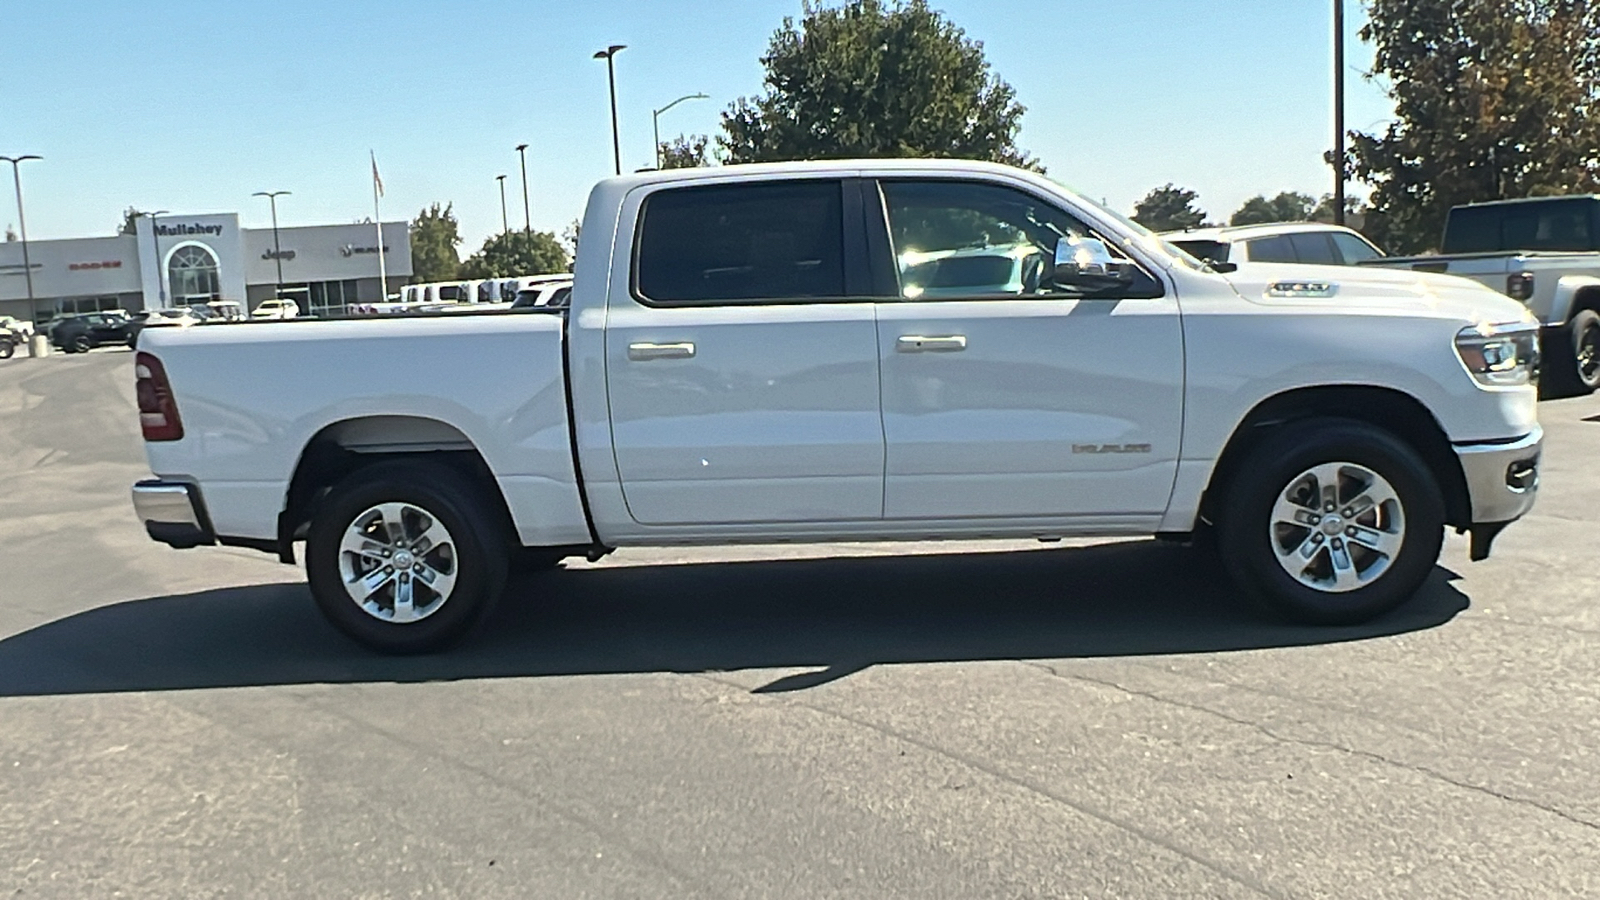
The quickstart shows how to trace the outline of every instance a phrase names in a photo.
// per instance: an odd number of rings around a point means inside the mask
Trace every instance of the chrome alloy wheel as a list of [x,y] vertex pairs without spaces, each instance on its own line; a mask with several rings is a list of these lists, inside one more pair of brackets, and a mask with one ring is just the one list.
[[1344,593],[1360,589],[1380,578],[1393,563],[1405,539],[1405,512],[1394,487],[1379,474],[1361,465],[1343,462],[1318,465],[1293,478],[1281,493],[1272,510],[1269,535],[1278,562],[1289,575],[1307,587],[1327,593]]
[[424,509],[408,503],[390,502],[371,507],[355,518],[346,530],[339,551],[339,567],[342,583],[350,599],[370,616],[385,622],[404,624],[415,623],[437,612],[449,600],[457,579],[457,553],[454,539],[446,527]]

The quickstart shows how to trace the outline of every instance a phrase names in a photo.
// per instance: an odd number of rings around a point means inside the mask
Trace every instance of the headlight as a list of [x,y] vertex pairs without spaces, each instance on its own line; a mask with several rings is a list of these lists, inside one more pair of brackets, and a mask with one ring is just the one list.
[[1523,323],[1481,324],[1460,330],[1455,340],[1457,354],[1466,368],[1479,383],[1494,386],[1518,386],[1536,383],[1540,364],[1538,328]]

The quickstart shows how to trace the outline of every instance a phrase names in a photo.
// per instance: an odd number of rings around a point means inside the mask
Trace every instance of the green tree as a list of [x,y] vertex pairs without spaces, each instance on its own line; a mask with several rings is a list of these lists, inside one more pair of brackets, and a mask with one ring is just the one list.
[[563,231],[561,240],[570,258],[575,260],[577,256],[579,238],[581,231],[581,222],[577,219],[573,219]]
[[1153,189],[1135,205],[1134,220],[1152,231],[1163,232],[1203,227],[1207,225],[1205,212],[1194,205],[1198,197],[1197,192],[1169,184]]
[[1285,191],[1270,199],[1261,194],[1249,199],[1230,217],[1229,225],[1237,226],[1284,222],[1310,221],[1318,200],[1306,194]]
[[460,261],[456,248],[461,242],[458,222],[453,213],[453,203],[442,206],[437,202],[420,211],[410,228],[413,274],[417,281],[427,283],[452,280],[459,277]]
[[474,279],[557,273],[568,271],[569,258],[553,232],[510,231],[489,238],[478,252],[469,257],[460,267],[458,277]]
[[755,98],[739,98],[722,117],[723,134],[717,138],[727,163],[833,158],[938,157],[989,160],[1037,167],[1037,163],[1014,144],[1025,108],[1016,101],[1013,88],[991,72],[981,45],[921,0],[849,0],[835,9],[805,0],[801,22],[786,17],[763,55],[765,93]]
[[1375,50],[1373,77],[1386,83],[1398,117],[1380,134],[1353,133],[1349,164],[1354,176],[1372,186],[1366,232],[1396,253],[1415,253],[1437,246],[1448,208],[1465,202],[1600,190],[1600,4],[1589,0],[1367,0],[1368,22],[1360,34]]
[[137,234],[137,220],[145,214],[132,206],[130,206],[125,209],[123,216],[123,221],[120,223],[116,232],[117,235],[133,235]]
[[670,169],[702,167],[711,165],[708,151],[710,140],[706,135],[697,135],[690,137],[680,136],[670,142],[662,142],[659,146],[661,169]]
[[[1332,224],[1335,220],[1334,209],[1334,199],[1332,194],[1324,194],[1309,217],[1311,221],[1328,224]],[[1346,224],[1353,228],[1363,219],[1366,208],[1360,198],[1346,196],[1345,211]]]

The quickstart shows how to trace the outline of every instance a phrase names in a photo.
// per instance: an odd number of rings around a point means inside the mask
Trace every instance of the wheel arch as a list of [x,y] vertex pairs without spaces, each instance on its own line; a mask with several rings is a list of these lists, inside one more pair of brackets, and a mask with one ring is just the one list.
[[1410,394],[1391,388],[1362,385],[1341,385],[1298,388],[1279,393],[1258,403],[1235,428],[1213,469],[1200,503],[1201,523],[1214,522],[1232,480],[1238,476],[1242,461],[1279,426],[1317,418],[1336,418],[1362,422],[1383,429],[1408,444],[1419,454],[1437,480],[1443,496],[1447,524],[1462,530],[1471,526],[1471,502],[1464,472],[1445,431],[1427,407]]
[[277,553],[284,562],[293,562],[292,542],[304,538],[319,501],[336,485],[362,469],[381,462],[404,459],[445,465],[467,478],[503,519],[504,534],[516,534],[508,503],[486,460],[475,444],[461,430],[443,420],[413,415],[370,415],[345,419],[325,425],[305,444],[290,478],[277,528]]

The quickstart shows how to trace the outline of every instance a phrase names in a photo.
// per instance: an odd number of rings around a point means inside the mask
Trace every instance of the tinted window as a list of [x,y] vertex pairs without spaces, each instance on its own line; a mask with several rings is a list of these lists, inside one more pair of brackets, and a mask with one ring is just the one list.
[[1328,234],[1314,232],[1292,234],[1288,236],[1291,245],[1300,263],[1311,264],[1336,265],[1339,261]]
[[1248,259],[1253,262],[1286,263],[1298,262],[1297,256],[1287,237],[1283,236],[1253,239],[1245,243],[1248,250]]
[[1443,253],[1465,253],[1521,250],[1584,251],[1595,249],[1597,244],[1592,215],[1596,201],[1588,198],[1571,199],[1451,209],[1447,222]]
[[1381,258],[1383,254],[1362,239],[1350,234],[1336,232],[1330,235],[1342,258],[1344,264],[1353,265],[1369,260]]
[[841,188],[837,181],[804,181],[669,189],[649,196],[643,211],[636,265],[636,283],[639,294],[650,301],[669,303],[700,303],[741,300],[841,297],[845,296]]
[[1208,240],[1175,240],[1171,243],[1198,259],[1216,263],[1228,263],[1231,245],[1225,242]]

